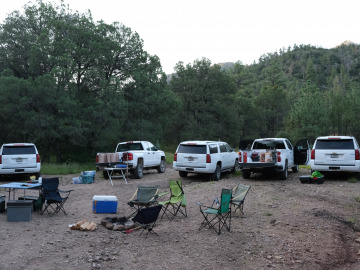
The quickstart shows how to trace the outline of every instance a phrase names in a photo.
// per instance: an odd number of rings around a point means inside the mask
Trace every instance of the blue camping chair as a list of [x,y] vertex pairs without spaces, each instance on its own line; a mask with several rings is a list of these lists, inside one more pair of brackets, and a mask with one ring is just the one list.
[[41,213],[42,215],[45,211],[50,215],[48,216],[53,216],[54,214],[59,212],[61,211],[65,214],[67,214],[64,208],[64,205],[68,198],[72,190],[63,191],[58,189],[59,183],[59,178],[42,178],[41,196],[44,204],[44,208]]

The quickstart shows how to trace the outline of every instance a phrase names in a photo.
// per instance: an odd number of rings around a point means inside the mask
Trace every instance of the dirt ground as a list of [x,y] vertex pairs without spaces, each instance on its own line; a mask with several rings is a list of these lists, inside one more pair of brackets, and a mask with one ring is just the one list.
[[[60,176],[62,190],[74,189],[65,205],[68,214],[59,213],[51,217],[45,214],[33,213],[31,222],[8,222],[6,213],[0,213],[0,251],[2,255],[0,261],[0,269],[8,270],[40,269],[218,269],[360,269],[360,221],[359,216],[360,202],[359,183],[349,183],[346,177],[339,176],[326,178],[325,183],[320,185],[301,184],[298,176],[309,174],[309,170],[301,169],[299,173],[289,173],[289,180],[278,180],[273,176],[253,175],[249,181],[229,173],[223,175],[220,181],[214,182],[192,174],[182,180],[188,204],[188,217],[178,216],[172,221],[165,218],[158,221],[155,230],[159,236],[151,234],[146,237],[137,230],[127,234],[107,229],[99,223],[105,217],[120,217],[129,215],[132,211],[127,204],[139,184],[156,184],[160,186],[160,191],[168,191],[168,179],[179,179],[178,173],[169,166],[164,174],[158,174],[156,170],[146,171],[142,179],[134,179],[129,175],[127,184],[121,179],[114,179],[114,187],[98,172],[93,184],[73,184],[71,178],[79,175]],[[197,201],[210,204],[215,197],[219,196],[222,188],[234,188],[238,182],[252,186],[244,205],[245,216],[241,216],[238,212],[232,216],[231,233],[224,230],[220,236],[210,229],[197,230],[202,220]],[[118,200],[117,214],[93,214],[92,209],[92,199],[93,195],[116,195]],[[99,224],[95,231],[71,231],[67,226],[85,218]],[[28,191],[26,195],[36,195],[37,191]],[[16,196],[22,195],[22,191],[17,191]]]

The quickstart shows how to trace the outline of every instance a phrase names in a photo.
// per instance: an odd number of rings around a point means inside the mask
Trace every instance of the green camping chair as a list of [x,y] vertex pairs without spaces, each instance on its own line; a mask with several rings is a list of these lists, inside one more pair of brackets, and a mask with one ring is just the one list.
[[239,183],[233,190],[233,195],[231,200],[230,203],[235,206],[234,213],[235,213],[238,208],[244,216],[243,208],[245,199],[245,198],[247,194],[251,187],[252,186],[247,186]]
[[170,197],[169,199],[165,201],[159,202],[159,204],[164,206],[163,211],[161,218],[161,220],[165,214],[171,221],[179,212],[187,218],[187,214],[186,207],[187,206],[186,197],[182,188],[182,184],[181,180],[169,180],[170,192]]
[[210,207],[206,206],[199,202],[197,203],[204,218],[204,219],[199,228],[199,232],[202,228],[207,227],[214,229],[219,236],[223,227],[230,231],[231,219],[231,208],[230,203],[232,195],[232,189],[222,189],[220,203],[218,198],[215,199]]
[[158,190],[159,192],[158,186],[142,186],[140,184],[132,197],[128,203],[128,204],[134,211],[128,218],[128,219],[132,217],[142,208],[149,207],[157,203],[158,194]]

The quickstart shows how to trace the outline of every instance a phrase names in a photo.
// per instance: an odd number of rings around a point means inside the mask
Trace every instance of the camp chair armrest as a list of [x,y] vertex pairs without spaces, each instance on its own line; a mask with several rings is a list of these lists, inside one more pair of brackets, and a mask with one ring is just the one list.
[[208,209],[211,209],[218,210],[218,208],[214,208],[213,206],[209,206],[202,204],[204,203],[198,202],[197,203],[200,207],[200,208],[204,207]]
[[73,191],[74,190],[58,190],[59,192],[64,193],[69,193]]
[[155,196],[160,197],[161,197],[170,193],[171,192],[165,192],[161,193]]

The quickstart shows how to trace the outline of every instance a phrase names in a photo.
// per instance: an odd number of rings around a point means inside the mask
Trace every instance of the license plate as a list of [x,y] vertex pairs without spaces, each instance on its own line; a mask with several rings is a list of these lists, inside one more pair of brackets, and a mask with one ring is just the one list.
[[331,158],[338,158],[338,154],[331,154]]
[[194,161],[194,157],[188,157],[188,161]]
[[16,158],[16,162],[22,162],[23,160],[23,158]]

